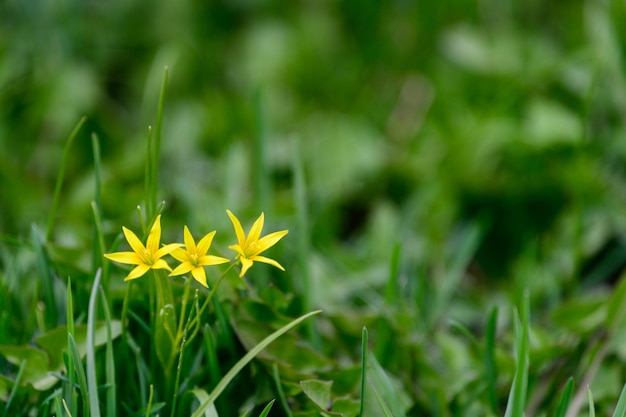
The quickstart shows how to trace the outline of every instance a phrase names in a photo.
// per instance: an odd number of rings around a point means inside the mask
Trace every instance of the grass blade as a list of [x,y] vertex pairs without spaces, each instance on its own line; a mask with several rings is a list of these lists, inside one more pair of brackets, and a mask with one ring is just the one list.
[[361,390],[360,407],[359,416],[363,417],[365,400],[365,396],[367,375],[367,367],[368,345],[368,332],[366,327],[363,327],[362,334],[362,365],[361,386]]
[[92,417],[100,417],[100,411],[98,393],[98,388],[96,372],[95,355],[95,343],[94,339],[95,327],[95,320],[97,301],[97,295],[101,277],[101,269],[98,269],[90,295],[88,309],[88,322],[87,331],[86,352],[87,386],[89,394],[89,406]]
[[6,417],[18,387],[23,374],[24,370],[26,366],[26,360],[22,360],[13,386],[6,402],[5,408],[4,410],[3,417]]
[[626,385],[624,385],[617,403],[615,410],[613,414],[613,417],[625,417],[626,415]]
[[106,397],[106,413],[107,417],[115,417],[117,414],[116,410],[117,408],[116,387],[115,376],[115,362],[114,360],[111,323],[111,317],[107,299],[103,289],[100,285],[99,290],[102,302],[105,318],[107,333],[107,338],[105,352],[105,373],[107,390]]
[[529,355],[529,338],[528,334],[529,330],[529,300],[528,293],[525,292],[522,303],[521,316],[516,318],[515,326],[517,359],[516,362],[516,369],[513,382],[510,393],[505,414],[505,417],[524,417],[524,409],[526,401],[526,395],[528,379]]
[[[72,410],[77,410],[78,399],[76,391],[74,390],[75,380],[74,362],[71,359],[67,361],[69,382],[68,386],[70,406]],[[67,291],[67,320],[68,342],[68,347],[70,344],[69,339],[69,335],[74,336],[73,300],[72,293],[71,279],[68,276]]]
[[203,412],[214,403],[214,402],[240,371],[257,355],[271,343],[278,338],[308,318],[321,312],[321,310],[316,310],[299,317],[268,336],[264,339],[239,360],[227,373],[220,381],[207,398],[194,413],[191,417],[202,417]]
[[556,413],[554,417],[565,417],[572,395],[573,389],[573,384],[574,382],[572,377],[570,377],[567,382],[562,396],[558,404]]
[[273,363],[273,377],[280,404],[284,411],[287,417],[292,417],[292,414],[287,402],[282,386],[279,372],[277,363]]
[[259,416],[260,417],[267,417],[275,401],[275,398],[268,403]]
[[495,355],[495,342],[498,312],[498,308],[494,307],[491,311],[488,321],[486,332],[486,341],[484,362],[485,372],[485,377],[487,384],[487,392],[489,405],[495,416],[499,414],[497,386],[497,367]]
[[595,408],[593,396],[591,389],[588,386],[587,391],[588,396],[589,412],[589,417],[595,417]]
[[83,410],[82,416],[89,416],[89,393],[87,380],[78,348],[73,335],[68,334],[70,356],[69,354],[68,362],[73,362],[73,366],[75,370],[77,381],[82,398]]
[[82,117],[79,122],[71,133],[66,143],[63,153],[55,187],[52,203],[50,207],[46,232],[45,241],[49,242],[51,238],[53,226],[59,202],[68,158],[70,149],[73,142],[86,121],[86,117]]

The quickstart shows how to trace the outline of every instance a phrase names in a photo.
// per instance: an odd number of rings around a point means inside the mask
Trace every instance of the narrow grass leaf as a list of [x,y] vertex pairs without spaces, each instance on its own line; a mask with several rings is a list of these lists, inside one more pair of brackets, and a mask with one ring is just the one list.
[[[75,382],[74,362],[68,357],[67,364],[67,368],[69,381],[68,386],[68,394],[70,402],[70,407],[72,410],[76,410],[78,402],[78,397],[74,388]],[[71,280],[68,276],[67,287],[67,329],[68,335],[74,336],[73,302]],[[69,345],[69,336],[68,338],[68,347]]]
[[592,392],[590,388],[589,387],[587,388],[589,412],[589,417],[595,417],[595,406]]
[[86,121],[86,117],[82,117],[70,135],[66,143],[62,156],[52,201],[49,211],[47,226],[45,238],[46,242],[51,241],[53,226],[55,220],[56,214],[60,199],[61,191],[70,150],[72,144],[82,127]]
[[81,394],[83,406],[83,411],[82,415],[89,416],[89,392],[88,387],[87,380],[78,348],[73,336],[74,335],[68,334],[69,344],[69,348],[68,346],[70,352],[69,359],[74,362],[74,367],[77,379],[78,386]]
[[274,399],[270,401],[262,411],[259,416],[260,417],[267,417],[275,401],[275,399]]
[[278,395],[279,402],[285,413],[286,417],[292,417],[292,414],[287,402],[287,400],[282,387],[279,371],[277,363],[274,363],[273,366],[273,374],[272,372],[274,382],[276,387],[276,391]]
[[486,332],[486,339],[484,359],[485,376],[488,400],[489,405],[494,415],[498,415],[499,413],[497,386],[497,367],[495,355],[496,337],[496,330],[498,314],[498,307],[493,307],[489,316]]
[[359,416],[363,417],[365,401],[365,397],[367,376],[367,368],[368,344],[368,332],[366,327],[364,326],[362,330],[362,351],[361,370],[362,368],[361,377],[361,392],[360,405]]
[[20,383],[24,370],[26,366],[26,362],[27,361],[23,360],[20,365],[18,372],[16,376],[15,381],[7,400],[6,401],[3,417],[9,416],[8,412],[12,403],[14,397]]
[[403,417],[406,415],[405,410],[409,408],[410,402],[405,393],[395,386],[385,371],[375,358],[375,356],[368,351],[367,354],[367,368],[368,372],[367,377],[369,383],[369,387],[375,392],[376,398],[383,410],[388,410],[389,414],[394,417]]
[[40,329],[43,331],[58,326],[58,314],[56,300],[54,294],[54,277],[47,250],[45,249],[43,238],[40,231],[37,226],[33,223],[31,230],[32,243],[35,250],[36,262],[41,285],[41,291],[43,298],[45,309],[44,321],[45,329]]
[[[400,261],[401,245],[396,242],[392,250],[387,283],[385,290],[385,303],[386,307],[384,311],[393,311],[393,306],[397,305],[400,299],[398,281]],[[387,355],[392,348],[392,330],[388,321],[381,317],[379,321],[377,332],[378,335],[375,350],[375,354],[381,365],[386,366],[388,362],[393,355]]]
[[[308,202],[303,158],[299,139],[295,139],[293,143],[292,167],[294,175],[294,196],[296,212],[296,221],[297,231],[296,238],[297,252],[296,250],[297,263],[300,273],[300,277],[293,285],[302,298],[302,307],[304,311],[310,311],[315,303],[313,289],[310,276],[310,232]],[[305,323],[305,329],[309,340],[314,347],[321,348],[321,338],[313,321]]]
[[529,300],[528,293],[525,293],[522,302],[521,317],[516,317],[515,326],[517,359],[516,360],[516,369],[512,386],[510,392],[505,414],[505,417],[524,417],[524,412],[528,379],[529,355]]
[[272,342],[308,318],[321,312],[321,310],[317,310],[306,314],[294,320],[268,336],[264,339],[239,360],[220,381],[210,394],[208,398],[202,402],[199,408],[194,412],[193,417],[202,417],[203,412],[214,403],[214,402],[241,370],[255,357]]
[[116,382],[115,375],[115,364],[113,346],[113,335],[111,323],[111,316],[107,300],[103,289],[100,285],[99,291],[102,302],[105,319],[107,334],[105,353],[105,373],[107,390],[106,395],[106,411],[107,417],[115,417],[117,414]]
[[626,415],[626,384],[625,384],[622,390],[616,406],[615,410],[613,414],[613,417],[625,417]]
[[100,417],[100,412],[96,371],[95,354],[95,341],[94,339],[98,288],[101,280],[101,269],[98,269],[94,281],[89,299],[86,348],[86,357],[87,379],[89,394],[89,404],[92,417]]
[[[205,390],[201,389],[194,389],[192,391],[194,395],[200,404],[206,403],[210,398],[209,394]],[[211,403],[204,412],[204,417],[219,417],[216,409],[214,403]]]
[[572,395],[574,383],[573,377],[570,377],[567,382],[560,400],[558,404],[556,412],[555,417],[565,417],[566,413],[567,412]]

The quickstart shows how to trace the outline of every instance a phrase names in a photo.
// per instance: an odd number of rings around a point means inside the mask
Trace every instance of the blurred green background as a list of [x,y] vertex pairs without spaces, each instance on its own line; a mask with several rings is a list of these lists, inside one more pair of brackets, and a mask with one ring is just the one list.
[[[0,41],[0,225],[3,235],[19,235],[46,217],[65,139],[83,114],[89,118],[71,154],[56,238],[70,246],[82,246],[89,235],[93,176],[90,134],[95,131],[101,139],[104,164],[103,212],[108,219],[128,216],[141,201],[144,152],[148,125],[153,124],[164,65],[170,68],[163,134],[162,191],[171,211],[187,220],[209,222],[226,207],[247,209],[251,216],[261,209],[289,214],[293,207],[293,142],[301,142],[314,250],[352,270],[363,264],[343,265],[342,254],[367,260],[365,274],[373,273],[379,259],[385,265],[393,242],[400,241],[417,264],[438,259],[457,228],[477,224],[483,233],[471,275],[482,285],[513,277],[537,260],[547,288],[552,280],[608,280],[624,265],[624,181],[626,90],[624,64],[626,23],[624,2],[594,1],[539,2],[453,1],[446,2],[378,1],[321,1],[283,2],[240,0],[236,1],[147,2],[5,1],[0,7],[3,34]],[[255,195],[254,173],[259,160],[256,136],[266,135],[265,166],[271,180],[267,195]]]
[[[67,268],[88,272],[92,236],[93,162],[90,135],[95,131],[101,140],[103,165],[102,211],[107,235],[113,239],[122,225],[136,225],[135,206],[142,203],[147,126],[154,124],[164,65],[170,68],[162,134],[161,195],[166,202],[164,228],[178,230],[180,221],[204,230],[218,229],[218,247],[230,226],[224,211],[228,208],[250,222],[264,209],[269,229],[290,228],[292,242],[306,242],[313,305],[330,309],[373,302],[386,281],[393,246],[401,243],[401,282],[409,288],[418,276],[437,281],[464,249],[469,257],[448,315],[469,321],[486,317],[485,300],[519,297],[523,289],[531,289],[533,309],[548,309],[578,294],[590,295],[612,286],[626,264],[626,129],[626,4],[622,1],[383,1],[331,0],[282,2],[258,0],[208,1],[5,1],[0,6],[0,233],[4,237],[2,264],[6,277],[19,277],[22,261],[7,248],[30,235],[30,223],[45,224],[66,138],[83,115],[88,119],[72,149],[55,230],[55,243],[63,250],[80,253]],[[297,227],[294,160],[302,159],[310,233]],[[297,245],[291,243],[279,250],[292,282],[278,274],[274,280],[287,289],[298,286]],[[12,291],[23,285],[6,279]]]

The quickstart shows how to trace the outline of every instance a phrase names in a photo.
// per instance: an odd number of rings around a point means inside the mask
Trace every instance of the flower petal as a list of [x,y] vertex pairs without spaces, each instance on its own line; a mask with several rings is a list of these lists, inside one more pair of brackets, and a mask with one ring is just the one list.
[[184,262],[180,264],[168,275],[173,276],[175,276],[182,275],[194,269],[194,266],[189,262]]
[[242,277],[244,276],[247,271],[253,264],[253,263],[250,259],[242,257],[239,259],[241,260],[242,268],[239,276]]
[[243,246],[245,243],[246,237],[245,239],[245,234],[242,227],[240,222],[234,214],[228,210],[226,210],[228,215],[229,216],[234,227],[238,242],[239,246]]
[[196,253],[196,245],[194,239],[187,226],[185,224],[184,229],[184,242],[187,250],[190,254],[192,253]]
[[205,287],[208,288],[208,286],[206,278],[206,274],[203,267],[198,267],[196,268],[195,268],[191,271],[192,275],[196,281],[197,281]]
[[197,252],[198,256],[205,256],[208,251],[212,243],[212,241],[216,233],[216,231],[212,231],[203,237],[199,242],[197,246]]
[[131,230],[126,228],[127,227],[122,227],[125,236],[132,250],[140,256],[143,256],[146,248],[137,236]]
[[161,215],[158,215],[155,220],[152,226],[149,234],[147,240],[146,247],[152,254],[156,253],[159,248],[161,233],[161,228],[160,221]]
[[154,269],[165,269],[169,271],[171,271],[171,267],[168,265],[166,261],[162,259],[159,259],[155,261],[151,268]]
[[251,260],[261,262],[272,265],[284,271],[285,271],[284,267],[274,260],[266,257],[260,256],[255,256],[251,258]]
[[185,250],[179,247],[180,248],[176,248],[169,254],[173,257],[180,262],[188,262],[190,258],[189,253]]
[[244,246],[247,249],[250,244],[259,240],[260,235],[264,224],[264,213],[262,212],[258,219],[255,221],[250,230]]
[[262,252],[268,249],[274,245],[287,234],[288,234],[288,230],[284,230],[282,231],[274,232],[265,236],[259,240],[257,244],[258,246],[257,254]]
[[210,255],[206,255],[199,258],[198,264],[201,265],[205,266],[216,265],[225,263],[230,262],[230,260],[226,258]]
[[104,253],[104,257],[110,260],[120,263],[135,265],[139,265],[144,263],[142,259],[134,252],[115,252],[117,253],[105,254]]
[[124,279],[124,281],[133,280],[131,279],[136,279],[144,275],[150,268],[150,266],[144,264],[140,264],[132,270],[131,271]]
[[241,256],[243,256],[245,255],[241,246],[237,244],[233,245],[231,245],[230,244],[229,249],[234,250]]
[[183,245],[179,243],[171,243],[173,244],[168,244],[163,246],[158,250],[155,252],[153,256],[154,260],[160,259],[161,258],[166,255],[170,254],[172,252],[177,248],[181,248]]

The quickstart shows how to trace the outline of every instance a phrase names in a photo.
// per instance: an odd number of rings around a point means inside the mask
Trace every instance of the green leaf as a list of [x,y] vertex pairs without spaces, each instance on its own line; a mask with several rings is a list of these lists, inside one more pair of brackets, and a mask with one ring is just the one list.
[[275,398],[268,403],[259,416],[260,417],[267,417],[275,401]]
[[333,381],[311,380],[300,381],[300,385],[305,395],[319,408],[324,411],[328,411],[332,408],[331,395],[331,389]]
[[626,385],[624,385],[617,403],[615,410],[613,414],[613,417],[626,417]]
[[517,317],[515,324],[516,344],[517,358],[514,379],[510,392],[506,410],[505,417],[524,417],[524,411],[526,400],[526,396],[528,379],[529,357],[529,298],[528,293],[525,293],[522,301],[521,318]]
[[571,376],[568,380],[563,393],[557,407],[557,411],[556,412],[555,417],[565,417],[569,405],[573,390],[574,381]]
[[[195,389],[191,391],[200,404],[207,402],[210,398],[208,393],[202,389]],[[214,403],[211,403],[209,407],[204,411],[204,417],[219,417],[216,409]]]

